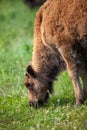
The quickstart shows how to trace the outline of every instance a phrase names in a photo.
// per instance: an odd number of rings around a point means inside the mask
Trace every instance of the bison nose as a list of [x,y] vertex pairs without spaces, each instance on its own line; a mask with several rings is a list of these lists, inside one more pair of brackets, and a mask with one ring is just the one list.
[[37,108],[44,106],[44,102],[43,101],[33,102],[30,101],[29,103],[30,107]]
[[32,102],[30,101],[29,103],[30,107],[35,107],[36,108],[37,107],[37,103],[36,102]]

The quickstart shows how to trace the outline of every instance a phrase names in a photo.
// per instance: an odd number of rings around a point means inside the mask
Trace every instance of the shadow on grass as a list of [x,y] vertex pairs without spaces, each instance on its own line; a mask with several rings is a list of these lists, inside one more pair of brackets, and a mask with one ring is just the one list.
[[61,106],[65,106],[69,105],[70,106],[75,105],[75,98],[73,97],[74,98],[66,97],[61,97],[59,98],[55,97],[51,97],[53,98],[49,99],[49,103],[48,104],[49,106],[52,105],[55,107]]

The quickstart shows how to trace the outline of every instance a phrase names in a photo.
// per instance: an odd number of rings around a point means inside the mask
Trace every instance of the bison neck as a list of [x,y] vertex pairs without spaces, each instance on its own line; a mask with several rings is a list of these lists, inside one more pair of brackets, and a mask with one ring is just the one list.
[[37,46],[36,48],[34,45],[33,52],[32,64],[34,69],[40,76],[41,77],[44,79],[51,81],[52,81],[56,78],[57,74],[58,74],[62,71],[65,70],[66,66],[64,61],[58,50],[58,49],[52,47],[52,50],[42,44],[41,46]]

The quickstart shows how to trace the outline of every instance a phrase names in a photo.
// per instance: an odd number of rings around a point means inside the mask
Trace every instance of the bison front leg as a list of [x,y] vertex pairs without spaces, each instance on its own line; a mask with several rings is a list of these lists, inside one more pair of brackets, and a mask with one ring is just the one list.
[[59,48],[59,50],[67,66],[67,69],[70,76],[71,77],[74,88],[75,95],[76,99],[76,104],[77,106],[83,103],[84,99],[84,96],[82,88],[80,82],[79,76],[77,63],[78,61],[77,56],[73,50],[72,50],[71,46],[63,46]]

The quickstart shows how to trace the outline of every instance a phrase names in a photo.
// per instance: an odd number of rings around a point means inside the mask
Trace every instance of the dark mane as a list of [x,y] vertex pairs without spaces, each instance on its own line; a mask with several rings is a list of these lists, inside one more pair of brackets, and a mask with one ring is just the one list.
[[41,6],[46,0],[24,0],[24,3],[28,5],[29,7],[33,8],[37,6]]
[[[51,94],[53,91],[53,81],[57,79],[56,78],[60,73],[66,69],[66,65],[61,55],[57,49],[55,47],[53,50],[55,54],[53,58],[52,56],[53,60],[53,63],[52,60],[49,56],[47,60],[49,61],[45,63],[45,67],[42,67],[41,69],[42,73],[41,71],[39,75],[38,73],[38,80],[39,80],[43,83],[48,85],[50,87],[48,89]],[[47,47],[46,49],[47,53],[49,53],[49,49]],[[51,64],[50,62],[51,59]],[[49,66],[50,63],[50,68]]]

